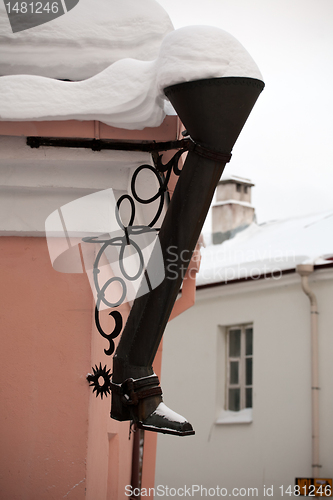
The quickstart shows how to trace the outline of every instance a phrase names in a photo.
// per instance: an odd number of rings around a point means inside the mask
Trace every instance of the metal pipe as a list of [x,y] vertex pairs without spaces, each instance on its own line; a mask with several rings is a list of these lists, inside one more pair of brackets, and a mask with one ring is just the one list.
[[311,326],[311,389],[312,411],[312,471],[313,477],[319,477],[321,466],[319,462],[319,389],[319,374],[318,335],[318,306],[316,297],[309,285],[308,276],[313,272],[314,268],[312,264],[302,264],[297,266],[296,271],[301,277],[301,282],[303,291],[310,298]]
[[[113,360],[113,382],[120,384],[129,377],[136,378],[149,376],[152,372],[151,366],[176,299],[183,279],[197,242],[218,182],[226,164],[230,159],[232,149],[256,101],[264,87],[263,82],[255,79],[230,77],[185,82],[169,87],[164,91],[188,132],[192,146],[188,153],[159,233],[159,239],[165,266],[165,279],[156,289],[135,299],[124,329]],[[154,268],[156,260],[153,250],[148,266]]]
[[[141,469],[142,465],[141,458],[141,437],[143,440],[143,433],[140,429],[136,429],[134,433],[133,442],[132,461],[131,484],[133,493],[134,490],[141,491]],[[141,500],[141,494],[137,495],[131,495],[131,500]]]
[[[191,145],[159,233],[159,243],[162,250],[165,272],[165,277],[162,283],[148,293],[142,294],[135,299],[124,329],[113,360],[112,393],[111,417],[120,420],[129,420],[134,418],[143,427],[161,401],[161,393],[153,374],[152,364],[199,236],[218,182],[226,164],[230,159],[232,149],[259,95],[264,87],[264,83],[256,79],[229,77],[186,82],[163,89],[190,135]],[[149,430],[153,430],[181,435],[194,434],[192,427],[188,422],[171,421],[166,425],[167,419],[154,414],[154,426],[148,425]],[[142,396],[140,403],[127,394],[127,380],[131,385],[133,393],[133,378],[137,383],[146,384],[148,379],[157,386],[146,391],[149,397]],[[152,276],[160,253],[159,248],[155,245],[147,267],[147,274]]]

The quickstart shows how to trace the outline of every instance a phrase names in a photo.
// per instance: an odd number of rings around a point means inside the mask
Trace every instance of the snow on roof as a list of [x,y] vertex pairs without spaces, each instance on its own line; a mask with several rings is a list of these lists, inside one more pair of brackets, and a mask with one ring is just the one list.
[[136,59],[121,59],[91,78],[78,82],[67,82],[31,75],[20,75],[4,76],[0,78],[0,93],[3,97],[0,104],[0,120],[32,120],[36,121],[73,119],[82,120],[99,120],[109,125],[127,129],[140,129],[159,126],[165,117],[165,103],[163,89],[170,85],[191,80],[220,77],[246,77],[262,79],[259,69],[244,47],[230,34],[218,28],[205,26],[193,26],[179,29],[168,34],[162,42],[159,55],[154,61],[140,61]]
[[36,121],[55,120],[98,120],[109,125],[126,129],[142,129],[146,126],[159,126],[165,117],[164,106],[164,101],[156,95],[156,90],[154,83],[155,68],[153,62],[141,61],[130,59],[122,59],[95,76],[80,82],[67,82],[31,75],[4,76],[0,78],[0,93],[5,97],[0,104],[0,119],[5,120],[32,120]]
[[322,263],[325,259],[333,256],[333,210],[326,212],[278,221],[269,222],[261,225],[252,224],[246,229],[240,232],[233,238],[218,245],[211,245],[201,249],[202,258],[199,272],[197,276],[197,286],[235,280],[242,278],[258,279],[261,275],[280,277],[282,270],[295,269],[297,265],[306,261],[311,261],[317,264]]
[[236,183],[243,184],[249,186],[254,186],[254,185],[251,180],[247,178],[234,175],[222,175],[224,176],[220,179],[219,184],[232,183]]
[[229,33],[216,27],[208,26],[189,26],[177,30],[167,35],[162,44],[158,60],[157,84],[160,92],[167,86],[188,81],[219,77],[248,77],[262,80],[263,78],[258,67],[251,56],[240,42]]
[[86,79],[102,71],[118,60],[129,57],[141,60],[152,60],[157,57],[162,40],[173,28],[170,18],[160,4],[154,0],[80,0],[78,4],[66,14],[45,24],[17,33],[13,34],[6,14],[4,3],[0,2],[0,75],[31,74],[61,79],[78,80]]

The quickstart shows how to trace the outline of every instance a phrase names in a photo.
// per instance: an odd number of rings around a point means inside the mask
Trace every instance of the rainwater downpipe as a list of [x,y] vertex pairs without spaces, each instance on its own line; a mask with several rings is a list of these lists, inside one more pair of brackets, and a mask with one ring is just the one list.
[[301,264],[297,266],[296,271],[301,277],[301,282],[303,291],[310,298],[311,324],[311,390],[312,412],[312,477],[317,478],[320,476],[319,451],[319,381],[318,369],[319,365],[318,352],[318,307],[316,297],[309,285],[308,277],[313,271],[315,267],[311,264]]

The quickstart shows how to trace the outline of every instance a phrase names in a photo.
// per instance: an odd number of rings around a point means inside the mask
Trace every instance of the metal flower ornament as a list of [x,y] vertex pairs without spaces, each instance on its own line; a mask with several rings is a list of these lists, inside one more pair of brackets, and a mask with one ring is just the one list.
[[88,374],[87,379],[90,383],[89,385],[93,388],[93,392],[96,392],[96,397],[100,396],[103,400],[103,396],[110,394],[111,388],[111,378],[110,369],[107,370],[107,366],[102,367],[101,362],[99,368],[96,364],[92,369],[94,374]]

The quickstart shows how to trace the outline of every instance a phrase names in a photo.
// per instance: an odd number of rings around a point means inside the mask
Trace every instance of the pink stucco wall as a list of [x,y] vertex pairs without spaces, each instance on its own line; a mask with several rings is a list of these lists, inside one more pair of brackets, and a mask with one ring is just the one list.
[[[0,387],[0,500],[40,500],[65,498],[75,500],[117,500],[125,498],[125,486],[130,484],[132,461],[133,436],[128,440],[129,422],[118,422],[110,419],[110,398],[96,399],[85,377],[94,365],[101,361],[112,369],[112,361],[102,356],[106,341],[98,333],[94,324],[94,302],[86,274],[63,274],[52,269],[45,237],[0,236],[0,314],[1,332],[0,363],[2,381]],[[177,139],[180,130],[177,116],[166,117],[161,127],[139,131],[126,131],[104,125],[96,121],[86,122],[0,122],[0,135],[105,138],[111,139],[168,141]],[[147,488],[154,486],[155,465],[157,434],[146,432],[141,486]],[[189,288],[184,287],[183,295],[176,308],[174,316],[193,304],[194,281]],[[162,349],[160,345],[154,365],[155,372],[160,376]],[[121,309],[125,320],[130,310],[126,303]],[[169,151],[164,160],[173,154]]]
[[1,388],[0,435],[0,499],[9,500],[84,499],[87,455],[89,387],[85,378],[90,369],[92,299],[86,275],[57,273],[52,269],[45,238],[0,237],[0,278],[1,334],[0,362],[2,378]]

